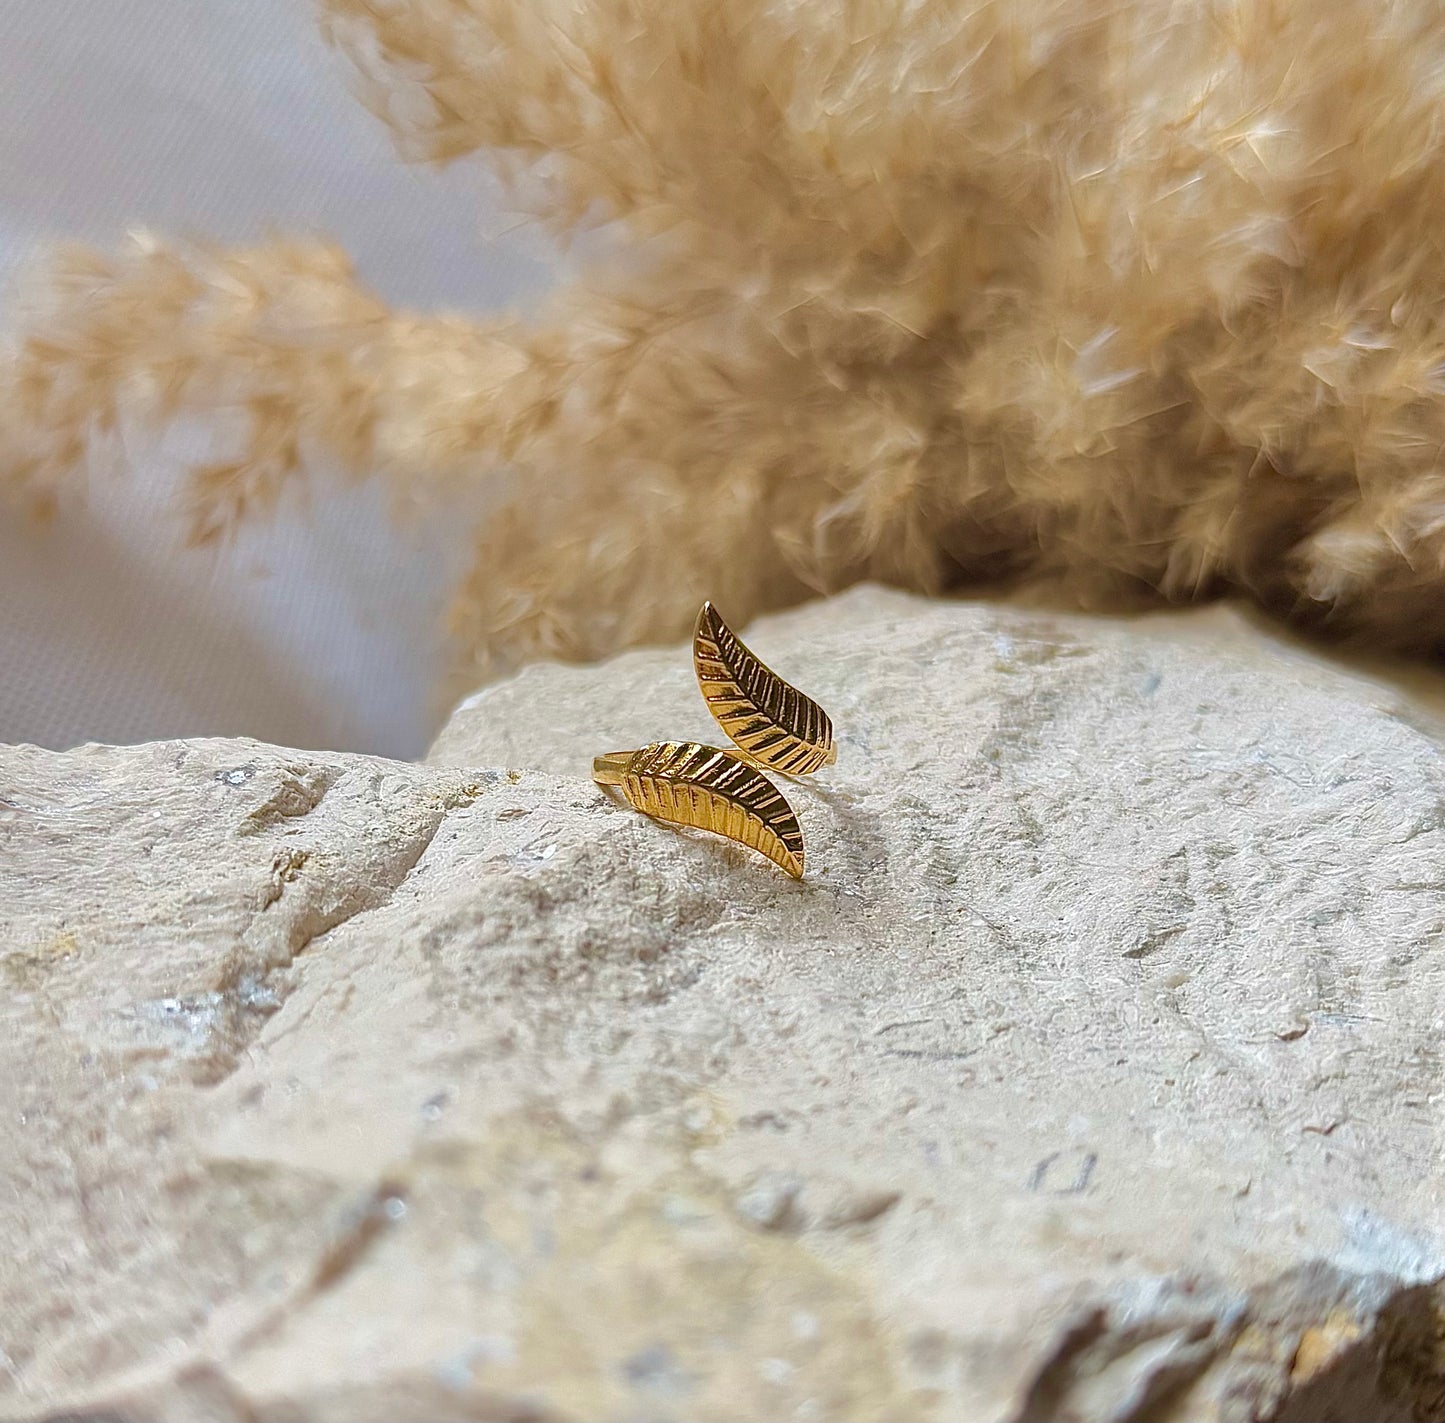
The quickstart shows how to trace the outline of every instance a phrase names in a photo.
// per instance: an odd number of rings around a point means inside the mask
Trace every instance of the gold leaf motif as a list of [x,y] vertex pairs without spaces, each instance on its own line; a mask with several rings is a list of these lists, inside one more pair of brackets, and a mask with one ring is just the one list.
[[796,879],[803,876],[804,850],[801,828],[787,800],[763,775],[731,753],[694,742],[660,742],[638,750],[598,757],[594,764],[594,779],[605,785],[617,785],[634,808],[657,819],[718,834],[758,851]]
[[776,675],[739,640],[709,601],[705,602],[698,617],[694,638],[694,665],[699,686],[708,708],[730,739],[752,759],[786,774],[807,775],[837,760],[831,720],[818,704]]

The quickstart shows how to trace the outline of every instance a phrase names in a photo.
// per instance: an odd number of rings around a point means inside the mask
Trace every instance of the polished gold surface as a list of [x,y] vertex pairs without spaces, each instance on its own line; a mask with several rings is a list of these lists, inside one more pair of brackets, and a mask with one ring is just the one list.
[[593,778],[598,785],[613,786],[622,784],[629,763],[638,752],[628,752],[610,753],[594,757]]
[[736,841],[766,856],[791,876],[801,879],[804,866],[804,846],[799,822],[785,798],[762,774],[732,753],[693,742],[659,742],[632,752],[609,753],[594,759],[594,779],[601,785],[617,786],[633,808],[662,821],[708,831]]
[[837,760],[831,720],[818,704],[783,680],[752,653],[730,629],[710,601],[704,603],[696,624],[693,649],[694,665],[699,686],[709,710],[727,735],[750,759],[786,775],[807,775]]

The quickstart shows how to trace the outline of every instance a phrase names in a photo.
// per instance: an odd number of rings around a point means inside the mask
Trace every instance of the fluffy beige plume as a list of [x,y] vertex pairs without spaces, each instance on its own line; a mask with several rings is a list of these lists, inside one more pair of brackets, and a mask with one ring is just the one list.
[[458,638],[480,670],[499,656],[586,655],[682,631],[705,594],[735,617],[868,576],[932,589],[1005,577],[1043,576],[1090,601],[1154,592],[1185,600],[1243,587],[1281,611],[1403,646],[1434,646],[1445,633],[1445,243],[1445,16],[1432,0],[829,0],[321,0],[322,21],[408,157],[442,162],[482,153],[551,230],[603,229],[589,273],[532,327],[396,315],[359,287],[335,253],[281,246],[234,254],[149,247],[115,258],[65,254],[34,298],[0,389],[5,478],[38,490],[61,488],[123,400],[164,418],[201,407],[242,410],[251,431],[236,459],[195,473],[193,515],[204,536],[273,503],[314,448],[393,481],[406,497],[445,499],[452,481],[516,472],[523,495],[486,531],[455,605]]

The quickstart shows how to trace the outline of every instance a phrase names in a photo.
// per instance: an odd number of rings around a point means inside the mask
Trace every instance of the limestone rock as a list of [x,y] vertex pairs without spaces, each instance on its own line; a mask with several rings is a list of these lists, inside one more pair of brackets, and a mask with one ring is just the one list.
[[1445,1011],[1445,733],[1433,707],[1409,690],[1281,640],[1226,608],[1121,622],[864,590],[748,629],[752,647],[834,715],[841,760],[814,783],[785,786],[808,836],[809,875],[797,884],[745,849],[657,825],[610,802],[587,777],[592,754],[680,736],[716,741],[682,649],[634,653],[597,668],[535,667],[463,704],[424,767],[224,741],[0,753],[0,1415],[7,1419],[1297,1419],[1445,1417],[1440,1027]]

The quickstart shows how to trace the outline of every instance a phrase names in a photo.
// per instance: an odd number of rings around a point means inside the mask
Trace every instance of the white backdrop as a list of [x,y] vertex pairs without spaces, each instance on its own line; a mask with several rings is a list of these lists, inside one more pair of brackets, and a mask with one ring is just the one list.
[[[280,231],[333,236],[355,256],[361,276],[389,300],[428,308],[485,309],[532,302],[556,271],[553,254],[502,211],[484,171],[463,164],[441,174],[400,164],[381,125],[351,98],[346,65],[319,42],[306,0],[0,0],[0,275],[7,275],[48,236],[116,243],[133,227],[242,242]],[[353,491],[319,497],[307,517],[250,534],[221,555],[183,550],[181,529],[164,498],[179,466],[164,450],[139,449],[138,467],[96,489],[89,503],[42,532],[0,507],[0,739],[62,747],[86,740],[132,741],[181,735],[248,734],[284,743],[417,755],[434,726],[439,604],[466,537],[456,521],[400,535],[387,525],[378,495]]]

